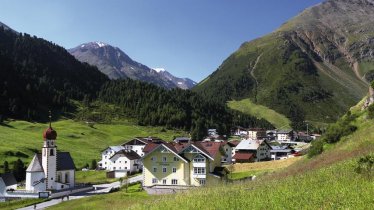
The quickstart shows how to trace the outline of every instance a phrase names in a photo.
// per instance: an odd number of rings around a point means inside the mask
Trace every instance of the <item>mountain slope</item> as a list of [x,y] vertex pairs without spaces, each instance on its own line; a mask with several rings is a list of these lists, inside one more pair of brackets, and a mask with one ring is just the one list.
[[45,40],[27,34],[15,33],[11,30],[5,30],[0,27],[0,119],[6,117],[31,120],[38,120],[47,118],[49,109],[68,111],[70,106],[70,99],[76,99],[81,100],[86,96],[88,97],[96,95],[102,85],[109,79],[94,67],[82,63],[78,61],[63,48]]
[[180,88],[183,89],[190,89],[194,87],[197,83],[194,81],[188,78],[180,78],[176,77],[169,72],[162,68],[154,68],[155,71],[159,73],[159,75],[160,75],[165,78],[172,82]]
[[374,70],[374,7],[373,0],[360,0],[350,1],[340,0],[334,1],[330,0],[323,3],[307,9],[299,15],[283,25],[273,33],[252,41],[243,43],[241,47],[222,63],[220,67],[193,89],[209,97],[224,100],[249,98],[253,102],[269,107],[291,119],[294,127],[302,127],[305,119],[314,121],[331,122],[335,120],[365,95],[368,87],[367,82],[363,79],[363,75]]
[[191,88],[194,84],[189,80],[178,78],[165,71],[157,71],[146,66],[133,60],[119,48],[100,42],[89,42],[68,50],[75,57],[82,62],[86,62],[97,67],[101,71],[112,79],[116,79],[131,78],[131,79],[143,81],[151,83],[167,88],[172,88],[179,87],[185,89]]

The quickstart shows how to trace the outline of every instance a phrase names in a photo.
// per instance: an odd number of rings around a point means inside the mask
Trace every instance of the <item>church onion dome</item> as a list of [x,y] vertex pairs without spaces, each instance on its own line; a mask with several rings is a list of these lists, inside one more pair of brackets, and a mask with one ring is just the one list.
[[49,128],[44,131],[43,136],[44,140],[48,139],[49,140],[55,140],[57,137],[57,132],[50,126]]

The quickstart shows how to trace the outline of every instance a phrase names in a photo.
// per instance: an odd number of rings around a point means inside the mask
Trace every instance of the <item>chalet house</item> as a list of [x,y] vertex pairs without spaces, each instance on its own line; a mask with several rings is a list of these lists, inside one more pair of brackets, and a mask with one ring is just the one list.
[[296,134],[295,136],[294,131],[290,130],[278,130],[276,134],[277,135],[277,139],[276,140],[280,142],[289,142],[295,140]]
[[271,140],[276,140],[277,135],[275,134],[277,133],[276,130],[267,130],[266,133],[267,139],[273,141]]
[[157,143],[148,144],[145,149],[146,153],[142,159],[143,165],[143,186],[148,187],[169,186],[167,187],[182,186],[201,186],[212,182],[221,177],[214,173],[216,168],[221,166],[221,148],[222,142],[193,142],[191,143],[163,143],[155,144]]
[[238,140],[232,140],[234,141],[230,141],[231,146],[232,144],[231,154],[232,162],[235,162],[235,159],[233,157],[235,156],[236,152],[236,146],[241,142]]
[[266,130],[261,128],[252,128],[248,130],[248,138],[251,139],[255,140],[259,140],[263,139],[267,137],[266,132]]
[[208,129],[208,136],[209,136],[213,137],[218,135],[217,129]]
[[247,129],[241,127],[237,127],[234,132],[233,135],[238,136],[247,136],[248,134],[248,133]]
[[267,140],[258,140],[246,139],[248,140],[243,140],[237,145],[235,149],[236,153],[233,157],[236,163],[245,162],[252,162],[257,161],[270,160],[270,154],[271,146],[265,141]]
[[126,148],[128,150],[132,150],[137,153],[140,157],[144,156],[144,154],[143,150],[145,146],[149,143],[149,140],[145,138],[138,137],[131,140],[121,145],[122,146]]
[[139,172],[142,168],[140,158],[141,158],[135,151],[131,150],[124,149],[119,151],[112,155],[109,159],[109,163],[107,167],[107,170],[114,171],[121,171],[124,173],[134,173]]
[[3,173],[5,174],[0,174],[0,197],[5,197],[7,189],[8,190],[13,190],[17,189],[17,182],[13,174],[11,173]]
[[239,142],[237,141],[232,142],[230,141],[223,141],[222,144],[222,149],[224,153],[224,154],[221,161],[224,164],[231,164],[232,162],[233,151],[235,151],[235,148]]
[[272,149],[270,151],[271,155],[271,159],[273,160],[286,159],[293,156],[291,155],[296,152],[291,148],[288,146],[272,146]]
[[98,162],[98,167],[101,169],[109,170],[109,165],[111,165],[111,162],[110,157],[111,157],[118,152],[127,149],[123,146],[109,146],[109,147],[102,151],[101,156],[102,156],[102,160]]
[[[120,171],[124,171],[125,170],[129,172],[129,173],[133,173],[138,171],[142,169],[142,164],[140,160],[141,157],[144,156],[144,149],[148,144],[164,142],[164,141],[158,138],[152,137],[137,137],[119,146],[110,146],[104,150],[103,150],[101,155],[102,157],[101,161],[97,162],[100,169]],[[134,155],[131,151],[135,152],[138,155]],[[133,159],[137,157],[138,160]],[[119,158],[121,160],[116,160]]]
[[310,142],[312,141],[312,137],[308,134],[304,132],[298,132],[297,137],[298,141],[306,142]]

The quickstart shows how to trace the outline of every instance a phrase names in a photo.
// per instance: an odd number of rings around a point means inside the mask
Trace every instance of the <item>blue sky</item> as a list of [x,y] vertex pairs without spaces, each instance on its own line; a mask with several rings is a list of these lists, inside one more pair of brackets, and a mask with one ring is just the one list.
[[232,53],[244,42],[264,35],[273,31],[286,21],[296,15],[304,9],[318,3],[323,0],[187,0],[61,0],[34,0],[30,1],[16,0],[1,0],[1,6],[0,21],[20,32],[25,32],[48,40],[67,48],[71,48],[83,43],[91,41],[102,41],[120,48],[133,59],[150,67],[161,67],[180,77],[188,77],[199,82],[211,73]]

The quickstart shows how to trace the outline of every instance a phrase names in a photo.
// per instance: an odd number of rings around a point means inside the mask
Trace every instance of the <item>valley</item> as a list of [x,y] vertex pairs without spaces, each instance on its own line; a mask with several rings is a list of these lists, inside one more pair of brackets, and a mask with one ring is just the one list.
[[[99,5],[76,2],[37,5],[24,2],[16,7],[5,2],[0,24],[0,209],[225,209],[374,209],[374,0],[320,0],[306,1],[284,0],[286,2],[201,2],[190,4],[182,1],[158,2],[103,2]],[[17,31],[26,29],[45,37]],[[232,47],[243,42],[236,50]]]

